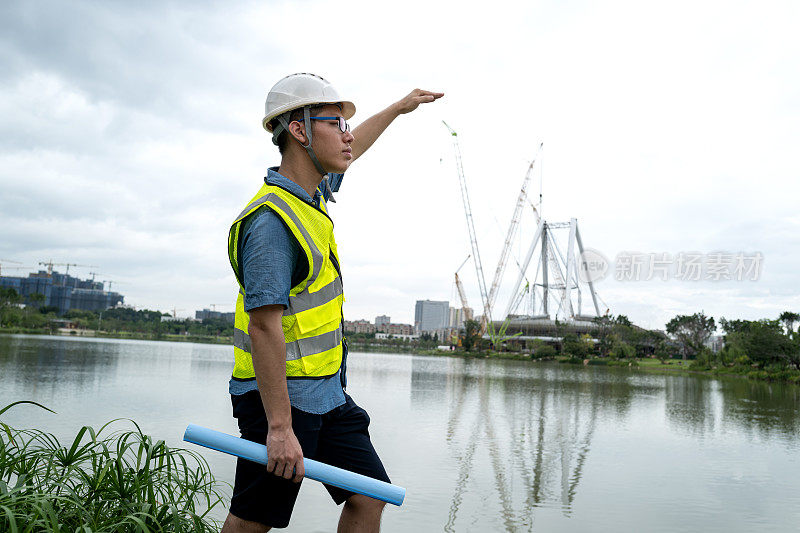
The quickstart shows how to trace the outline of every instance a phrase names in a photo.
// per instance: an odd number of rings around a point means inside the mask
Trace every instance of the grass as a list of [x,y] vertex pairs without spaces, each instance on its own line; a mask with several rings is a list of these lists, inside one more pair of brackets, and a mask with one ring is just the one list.
[[688,370],[692,361],[686,360],[686,361],[678,359],[667,359],[663,363],[657,359],[647,358],[640,359],[637,359],[640,368],[645,369],[683,370]]
[[588,364],[603,364],[609,366],[628,366],[629,361],[633,367],[641,370],[664,374],[685,373],[714,376],[739,376],[752,380],[793,383],[800,384],[800,371],[791,369],[755,369],[749,365],[740,365],[728,366],[716,364],[709,366],[697,365],[695,360],[668,359],[662,362],[657,359],[649,358],[631,360],[619,360],[591,359]]
[[[103,434],[115,420],[104,425],[97,431],[87,425],[81,428],[70,444],[62,445],[54,435],[35,429],[15,429],[0,421],[0,531],[15,533],[50,532],[110,533],[143,532],[219,532],[219,524],[207,517],[210,511],[224,502],[220,492],[221,484],[215,481],[205,460],[200,456],[187,450],[168,447],[162,440],[155,441],[130,420],[137,430]],[[0,415],[19,403],[36,403],[24,401],[13,403],[0,410]]]
[[99,338],[131,339],[132,340],[151,340],[177,342],[189,342],[209,344],[232,344],[232,336],[191,335],[173,334],[165,334],[157,335],[153,333],[141,332],[117,331],[109,332],[103,331],[99,331],[94,335]]

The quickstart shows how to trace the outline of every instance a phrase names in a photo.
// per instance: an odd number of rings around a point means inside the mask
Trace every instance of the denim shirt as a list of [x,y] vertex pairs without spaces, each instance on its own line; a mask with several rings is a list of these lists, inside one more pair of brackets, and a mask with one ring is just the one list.
[[[266,305],[279,304],[288,309],[290,289],[304,278],[308,268],[307,260],[295,238],[279,216],[266,207],[262,207],[245,221],[242,228],[242,243],[239,260],[242,267],[245,289],[245,312]],[[345,344],[341,369],[334,375],[321,379],[287,379],[287,386],[291,405],[299,410],[314,414],[323,414],[345,403],[344,393],[347,349]],[[277,167],[269,168],[265,183],[277,186],[314,205],[319,205],[320,189],[316,190],[313,198],[300,186],[277,172]],[[257,381],[239,381],[231,379],[229,383],[229,394],[238,395],[257,389]],[[337,192],[343,178],[343,174],[329,174],[328,181],[330,191],[325,189],[324,196],[327,201],[331,191]]]

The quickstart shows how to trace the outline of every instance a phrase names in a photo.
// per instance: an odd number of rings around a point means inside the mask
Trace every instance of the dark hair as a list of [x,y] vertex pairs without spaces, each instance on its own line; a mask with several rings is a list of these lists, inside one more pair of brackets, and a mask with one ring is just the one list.
[[[289,137],[289,133],[284,130],[278,135],[278,146],[279,152],[282,156],[286,148]],[[303,107],[301,107],[291,111],[287,122],[298,121],[302,122],[304,117],[303,112]],[[317,105],[308,106],[310,116],[317,116],[320,109],[329,104],[315,104]],[[270,124],[273,130],[279,125],[277,118],[271,121]]]

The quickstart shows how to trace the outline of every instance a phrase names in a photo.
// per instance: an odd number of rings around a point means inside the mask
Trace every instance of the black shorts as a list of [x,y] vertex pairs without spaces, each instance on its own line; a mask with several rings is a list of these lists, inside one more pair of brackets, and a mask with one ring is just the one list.
[[[292,427],[306,457],[390,483],[389,478],[369,438],[368,427],[370,420],[365,410],[356,405],[349,395],[345,395],[346,403],[323,415],[314,415],[292,408]],[[238,458],[230,512],[239,518],[278,528],[287,528],[301,484],[268,473],[265,466]],[[233,415],[237,419],[242,438],[263,444],[266,442],[267,422],[264,409],[258,391],[251,391],[241,395],[232,395]],[[336,503],[341,504],[354,493],[335,487],[324,485]]]

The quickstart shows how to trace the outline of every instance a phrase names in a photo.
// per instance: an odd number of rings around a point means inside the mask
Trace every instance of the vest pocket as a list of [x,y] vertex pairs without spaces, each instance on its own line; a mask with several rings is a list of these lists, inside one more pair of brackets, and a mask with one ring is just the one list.
[[341,304],[337,298],[319,307],[315,307],[298,313],[294,316],[296,320],[296,326],[301,336],[305,337],[316,331],[322,333],[334,328],[333,323],[341,320]]

